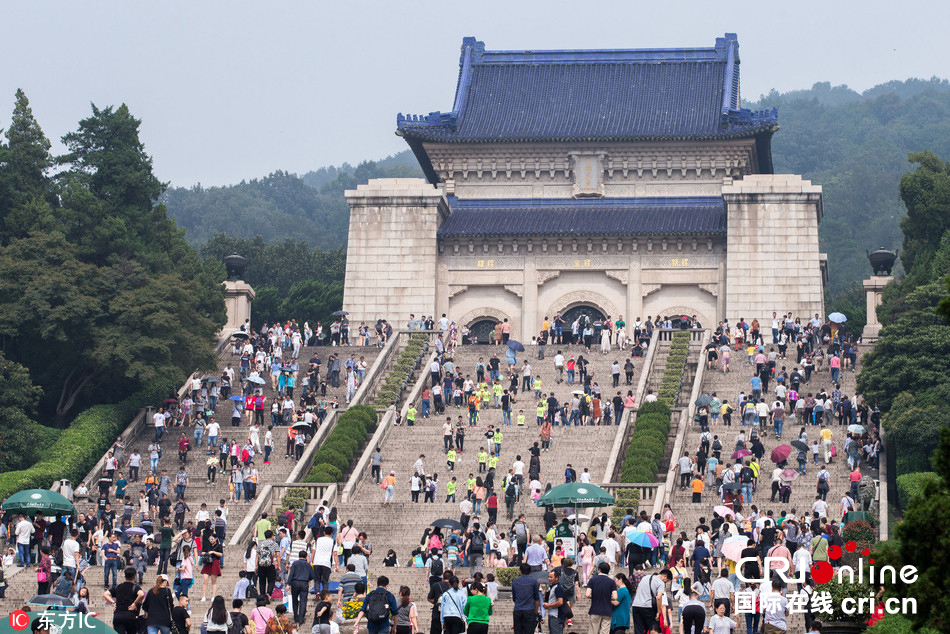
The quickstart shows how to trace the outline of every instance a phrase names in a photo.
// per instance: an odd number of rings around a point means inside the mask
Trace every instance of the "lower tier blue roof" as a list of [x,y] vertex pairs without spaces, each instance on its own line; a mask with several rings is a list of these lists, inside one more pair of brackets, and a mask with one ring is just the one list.
[[450,198],[451,213],[437,232],[440,238],[487,236],[625,236],[655,234],[726,234],[726,207],[720,196],[708,197],[605,198],[597,199],[464,199]]

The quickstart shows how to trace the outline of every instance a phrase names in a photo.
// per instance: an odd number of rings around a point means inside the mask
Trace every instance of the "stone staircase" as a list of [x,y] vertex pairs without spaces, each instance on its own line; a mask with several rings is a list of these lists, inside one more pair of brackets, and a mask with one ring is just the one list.
[[[476,454],[481,446],[488,446],[483,434],[489,424],[502,425],[501,410],[489,407],[480,411],[478,427],[466,429],[464,452],[460,454],[453,473],[447,471],[441,428],[446,416],[468,420],[467,408],[449,405],[444,415],[419,416],[414,426],[400,426],[392,429],[382,448],[382,473],[397,472],[396,501],[391,507],[382,507],[383,491],[366,473],[348,504],[337,504],[341,521],[352,519],[356,528],[367,533],[374,548],[370,577],[383,573],[391,578],[392,588],[408,584],[417,602],[424,598],[427,587],[425,574],[421,570],[382,568],[378,565],[389,549],[393,549],[404,566],[410,559],[410,552],[419,546],[423,531],[437,518],[460,518],[459,503],[464,498],[465,480],[470,472],[478,475]],[[579,474],[588,467],[594,483],[604,482],[604,471],[618,427],[612,426],[558,426],[553,429],[551,450],[541,453],[541,483],[556,485],[564,482],[564,470],[569,462]],[[528,450],[539,437],[533,391],[523,395],[519,390],[517,402],[513,406],[512,426],[503,428],[504,437],[495,490],[519,453],[527,466],[529,459]],[[565,358],[582,355],[590,360],[589,371],[600,385],[604,395],[611,398],[618,391],[635,390],[643,360],[633,359],[636,370],[632,385],[627,387],[622,372],[619,388],[612,388],[610,366],[615,359],[623,365],[626,355],[616,350],[605,356],[595,349],[589,356],[582,346],[560,346]],[[571,391],[580,387],[576,384],[555,383],[553,357],[559,347],[548,346],[546,360],[536,360],[536,347],[518,355],[519,369],[525,355],[529,355],[533,375],[541,375],[545,394],[552,390],[560,402],[570,398]],[[435,504],[411,503],[408,483],[419,454],[426,454],[425,469],[428,474],[438,474],[438,490]],[[487,362],[496,351],[505,367],[503,348],[479,345],[457,348],[453,355],[456,368],[475,377],[475,366],[480,356]],[[543,534],[543,511],[532,503],[528,493],[515,506],[515,516],[524,512],[532,534]],[[496,606],[491,631],[507,631],[511,623],[511,603],[503,601]],[[453,475],[459,480],[459,490],[454,503],[445,503],[445,485]],[[498,531],[508,533],[512,522],[505,519],[504,497],[499,498]],[[574,628],[586,627],[585,607],[575,610]],[[426,628],[429,618],[426,602],[422,600],[419,625]],[[524,409],[526,425],[518,428],[515,418],[519,409]],[[479,518],[484,528],[488,519],[484,507]]]
[[[781,512],[794,510],[797,516],[811,513],[811,507],[816,495],[816,473],[821,468],[814,465],[810,451],[808,455],[807,474],[792,483],[792,492],[789,503],[771,502],[771,474],[776,465],[770,460],[771,451],[777,446],[797,439],[802,425],[800,421],[791,426],[786,418],[781,441],[776,439],[770,426],[766,431],[767,435],[762,441],[765,449],[756,490],[751,501],[762,514],[771,509],[777,518]],[[700,394],[717,394],[720,400],[727,399],[734,406],[740,391],[749,395],[754,368],[747,364],[746,354],[733,352],[730,372],[725,375],[719,367],[705,372]],[[691,490],[680,491],[677,474],[676,485],[672,489],[669,502],[679,522],[679,530],[693,536],[700,517],[706,518],[707,523],[712,517],[712,507],[721,503],[715,488],[708,481],[700,504],[693,504]],[[849,486],[847,462],[843,447],[847,434],[845,427],[834,424],[831,428],[838,452],[828,469],[831,475],[831,488],[827,497],[829,518],[840,523],[840,499]],[[725,426],[720,418],[718,423],[710,425],[710,431],[719,437],[723,445],[722,457],[730,464],[734,463],[730,458],[735,448],[735,440],[740,431],[749,429],[741,427],[741,417],[734,411],[731,426]],[[809,383],[800,389],[802,396],[832,389],[831,375],[826,362],[823,372],[813,372]],[[683,448],[694,457],[700,445],[700,426],[690,420]],[[854,398],[857,374],[844,370],[839,377],[842,394]],[[789,619],[789,631],[805,631],[803,616],[793,614]],[[806,425],[809,444],[820,437],[821,426]],[[779,358],[777,364],[779,369],[784,365],[789,373],[795,368],[794,356],[784,360]],[[769,404],[774,401],[775,380],[769,382]],[[794,448],[789,460],[789,467],[797,468],[796,453]],[[740,618],[738,632],[745,632],[745,622]],[[674,462],[667,468],[676,467],[674,455]],[[821,453],[818,461],[823,464]],[[681,402],[684,407],[690,404]]]
[[[185,520],[193,520],[202,502],[206,503],[211,514],[218,506],[219,500],[229,498],[228,473],[219,469],[214,484],[207,482],[206,452],[207,434],[202,449],[194,448],[194,427],[169,427],[163,440],[163,453],[158,470],[166,469],[173,482],[169,498],[175,501],[174,482],[179,465],[177,441],[183,431],[193,443],[185,464],[190,480],[184,499],[191,509]],[[269,465],[263,464],[263,453],[255,457],[255,465],[260,471],[259,491],[267,484],[284,483],[296,464],[294,459],[285,457],[287,427],[274,427],[274,451]],[[1,605],[20,606],[36,594],[35,573],[18,570],[11,576],[8,571],[9,586]],[[301,349],[298,361],[302,369],[308,366],[309,359],[316,354],[326,368],[326,360],[332,352],[338,352],[345,359],[352,353],[364,357],[370,367],[380,351],[375,347],[310,347]],[[243,546],[239,554],[235,548],[225,548],[225,565],[218,587],[218,593],[230,597],[243,561]],[[143,456],[143,464],[138,483],[131,483],[127,490],[135,501],[143,485],[149,462],[146,449],[153,439],[154,429],[149,423],[127,447],[127,455],[135,447]],[[239,427],[231,427],[231,405],[219,402],[215,418],[221,426],[221,437],[246,439],[248,435],[246,414]],[[101,593],[103,578],[102,568],[97,566],[86,571],[85,576],[93,588],[91,609],[110,615],[106,620],[111,623],[111,609],[107,612]],[[253,504],[245,501],[242,496],[241,502],[228,502],[227,537],[236,530]],[[271,387],[268,374],[268,383],[262,387],[268,404],[261,433],[261,443],[270,419],[269,405],[277,394]],[[327,387],[327,397],[331,400],[336,397],[345,409],[346,386],[341,376],[341,387]],[[229,362],[239,371],[239,357],[232,356],[229,346],[219,357],[219,375]],[[201,579],[197,578],[190,593],[194,601],[201,598]],[[150,566],[146,573],[146,585],[152,585],[157,570],[156,566]],[[86,512],[95,503],[92,498],[88,503],[77,502],[78,512]],[[295,401],[300,393],[299,387],[295,392]],[[138,514],[133,523],[138,524]],[[156,521],[156,529],[161,525]]]

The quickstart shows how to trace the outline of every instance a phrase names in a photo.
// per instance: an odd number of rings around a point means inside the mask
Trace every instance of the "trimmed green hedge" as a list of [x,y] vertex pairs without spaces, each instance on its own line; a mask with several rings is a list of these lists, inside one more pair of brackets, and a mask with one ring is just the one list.
[[402,391],[402,383],[408,379],[416,364],[415,359],[424,348],[428,340],[428,335],[419,333],[410,335],[409,339],[387,376],[385,381],[376,391],[371,402],[378,405],[388,407],[392,402],[400,399]]
[[639,500],[640,494],[639,490],[631,489],[619,489],[616,496],[617,502],[613,508],[611,514],[611,518],[612,526],[621,528],[617,530],[622,530],[621,522],[627,513],[627,509],[631,509],[633,516],[637,514],[639,507]]
[[898,476],[897,481],[896,480],[899,505],[901,510],[906,510],[910,505],[914,499],[923,494],[926,484],[939,478],[935,472],[917,472]]
[[159,405],[162,399],[174,392],[184,379],[184,375],[179,379],[166,379],[136,393],[117,404],[94,406],[80,413],[45,453],[45,457],[36,464],[27,469],[0,474],[0,500],[21,490],[36,488],[48,489],[57,480],[65,478],[76,484],[88,475],[93,466],[103,457],[117,437],[123,432],[144,405]]
[[315,452],[313,467],[304,479],[305,482],[331,483],[340,482],[346,469],[348,468],[363,446],[376,430],[377,414],[375,409],[366,405],[354,405],[340,415],[333,430],[328,436],[321,447]]
[[510,587],[514,579],[521,575],[518,567],[505,567],[503,568],[497,568],[493,571],[498,584],[503,587]]
[[658,391],[658,402],[644,403],[637,411],[634,431],[621,467],[620,481],[626,483],[650,483],[655,481],[661,460],[663,460],[671,426],[672,412],[671,408],[675,401],[679,391],[689,347],[689,334],[684,332],[676,332],[673,337],[663,376]]

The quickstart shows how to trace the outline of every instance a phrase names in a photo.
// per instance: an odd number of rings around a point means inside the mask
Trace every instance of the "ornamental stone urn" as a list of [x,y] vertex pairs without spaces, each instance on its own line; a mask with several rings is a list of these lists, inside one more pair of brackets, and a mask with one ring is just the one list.
[[897,253],[885,249],[882,247],[877,250],[867,254],[869,260],[872,268],[874,276],[886,276],[891,275],[893,266],[897,258]]
[[227,279],[233,281],[242,280],[247,266],[247,259],[237,254],[233,254],[223,258],[223,259],[227,272]]

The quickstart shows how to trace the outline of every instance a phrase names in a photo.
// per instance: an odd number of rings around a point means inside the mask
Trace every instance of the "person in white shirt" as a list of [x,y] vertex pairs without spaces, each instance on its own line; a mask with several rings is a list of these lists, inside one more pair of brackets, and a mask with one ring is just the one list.
[[15,529],[17,549],[22,565],[29,566],[31,562],[30,547],[31,538],[35,531],[35,527],[24,514],[17,524]]
[[69,537],[62,542],[63,562],[63,569],[72,569],[72,578],[76,579],[79,563],[80,545],[76,539],[78,536],[78,529],[73,528],[70,532]]
[[563,373],[565,365],[565,361],[563,355],[559,349],[554,357],[554,365],[556,373],[556,383],[559,384],[563,382]]
[[764,615],[764,625],[767,626],[771,625],[775,630],[783,632],[787,631],[786,617],[788,610],[788,601],[782,594],[782,581],[777,578],[772,581],[772,588],[770,592],[764,592],[761,594],[760,601],[761,608]]
[[589,472],[589,469],[585,467],[583,471],[578,478],[581,483],[591,483],[591,476]]
[[338,570],[337,560],[333,555],[335,551],[335,542],[333,538],[333,528],[327,525],[323,530],[324,534],[315,540],[311,554],[311,562],[314,567],[315,582],[315,587],[318,593],[324,589],[329,589],[329,583],[331,568]]
[[249,429],[249,438],[251,446],[256,448],[258,452],[262,451],[259,434],[261,428],[256,423],[252,423]]
[[206,521],[210,519],[210,514],[207,509],[207,505],[204,503],[202,503],[200,508],[195,517],[195,521],[196,525],[199,525]]
[[828,504],[818,496],[816,496],[816,499],[812,506],[812,511],[818,513],[818,518],[823,519],[827,517]]
[[738,627],[738,623],[725,615],[726,611],[726,603],[720,603],[716,608],[716,613],[710,619],[706,630],[711,634],[729,634],[734,628]]

